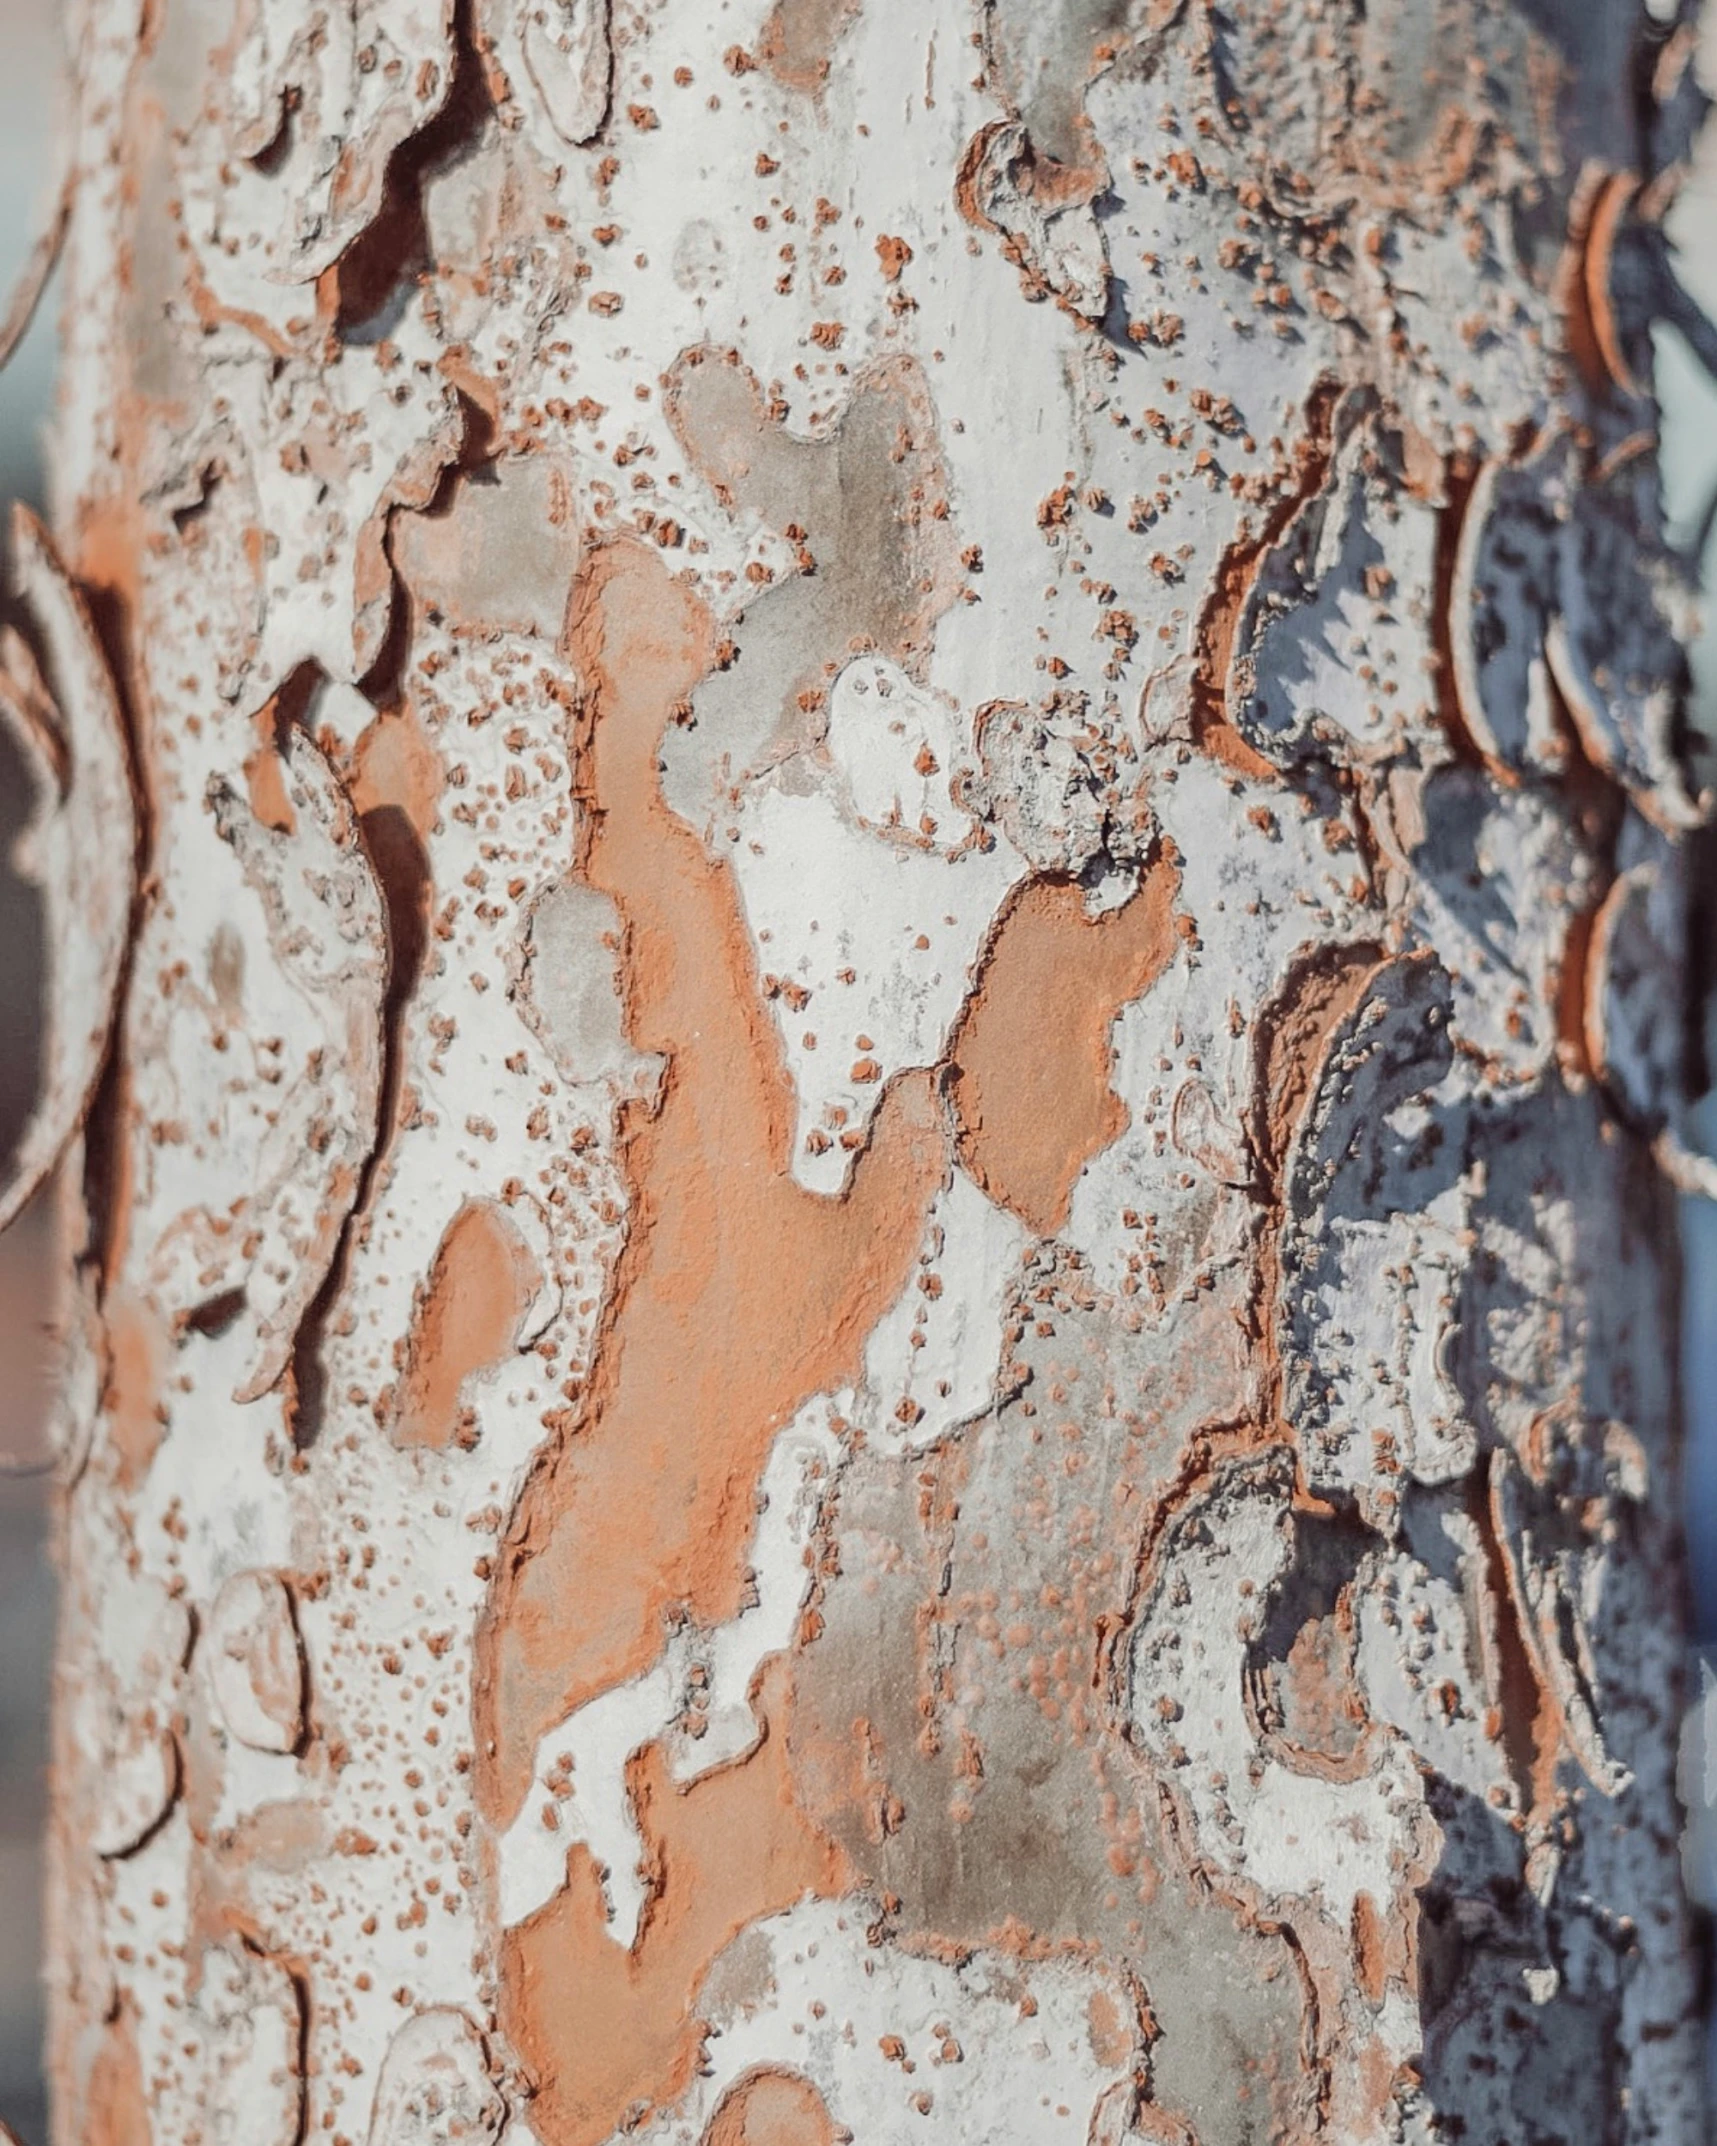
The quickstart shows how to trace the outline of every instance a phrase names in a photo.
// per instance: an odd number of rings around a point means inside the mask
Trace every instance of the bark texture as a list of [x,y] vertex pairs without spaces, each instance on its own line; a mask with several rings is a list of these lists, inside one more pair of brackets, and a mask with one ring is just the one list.
[[35,860],[60,956],[45,1092],[9,1206],[69,1151],[52,2051],[60,2146],[893,2143],[1696,2146],[1699,2023],[1672,1784],[1679,1653],[1670,1216],[1652,1150],[1679,1168],[1680,1059],[1683,579],[1659,538],[1648,332],[1664,290],[1659,221],[1697,113],[1685,27],[1651,43],[1618,0],[83,0],[55,543],[25,523],[0,705],[41,769]]

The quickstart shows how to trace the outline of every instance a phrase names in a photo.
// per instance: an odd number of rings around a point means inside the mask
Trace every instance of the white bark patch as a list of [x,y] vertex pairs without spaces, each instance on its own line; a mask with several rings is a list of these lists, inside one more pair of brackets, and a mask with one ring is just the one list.
[[291,444],[277,453],[252,456],[245,474],[259,524],[269,533],[261,563],[261,633],[239,697],[242,708],[258,707],[301,662],[315,661],[330,679],[350,685],[363,678],[379,657],[394,602],[392,570],[384,551],[388,515],[395,506],[424,507],[463,439],[464,423],[455,393],[438,366],[442,344],[425,319],[420,300],[376,343],[348,342],[333,366],[294,359],[278,369],[249,361],[233,376],[230,392],[249,441],[277,436]]
[[965,725],[890,666],[863,659],[841,675],[832,698],[826,756],[800,755],[748,786],[735,818],[737,838],[729,851],[798,1101],[792,1173],[808,1189],[833,1194],[845,1185],[887,1082],[904,1070],[936,1063],[966,1002],[984,940],[1010,889],[1024,876],[1024,863],[1005,839],[983,837],[949,792],[950,773],[972,758]]
[[851,1412],[873,1448],[886,1454],[925,1450],[993,1404],[996,1395],[1005,1321],[1030,1233],[1016,1217],[987,1198],[957,1165],[932,1205],[916,1269],[903,1295],[874,1327],[866,1346],[863,1384]]
[[84,1117],[104,1060],[123,968],[135,883],[136,819],[123,717],[110,673],[81,597],[69,582],[46,533],[28,509],[18,505],[12,518],[13,582],[40,636],[42,663],[13,629],[0,642],[0,717],[29,774],[36,795],[31,817],[14,850],[14,868],[40,891],[49,974],[44,997],[40,1094],[0,1184],[0,1229],[10,1222],[44,1180]]
[[857,2138],[924,2140],[958,2146],[975,2139],[1025,2135],[1045,2146],[1082,2146],[1105,2137],[1097,2118],[1119,2089],[1126,2097],[1138,2057],[1135,2001],[1124,1979],[1099,1965],[1065,1957],[1023,1963],[998,1952],[975,1951],[960,1966],[872,1942],[866,1903],[808,1904],[752,1925],[712,1968],[703,2001],[711,2024],[699,2077],[678,2105],[636,2134],[654,2146],[695,2146],[724,2094],[753,2068],[778,2065],[812,2081],[835,2123]]
[[1123,888],[1135,883],[1154,825],[1138,794],[1141,774],[1138,726],[1124,719],[1112,697],[1099,704],[1084,692],[1052,694],[1036,707],[1010,702],[990,703],[979,714],[978,737],[985,801],[1010,843],[1039,871],[1084,879],[1106,862]]

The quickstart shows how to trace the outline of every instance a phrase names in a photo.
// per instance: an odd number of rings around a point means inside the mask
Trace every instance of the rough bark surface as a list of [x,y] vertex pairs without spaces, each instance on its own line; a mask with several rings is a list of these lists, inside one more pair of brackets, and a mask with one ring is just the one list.
[[1684,585],[1660,538],[1649,378],[1663,208],[1696,113],[1685,28],[1648,45],[1620,0],[83,0],[54,545],[27,527],[0,704],[42,774],[35,857],[63,961],[28,1178],[68,1150],[64,1532],[52,1973],[57,2138],[77,2146],[886,2142],[1696,2144],[1699,2023],[1672,1787],[1679,1651],[1670,1223],[1651,1149],[1678,1156]]

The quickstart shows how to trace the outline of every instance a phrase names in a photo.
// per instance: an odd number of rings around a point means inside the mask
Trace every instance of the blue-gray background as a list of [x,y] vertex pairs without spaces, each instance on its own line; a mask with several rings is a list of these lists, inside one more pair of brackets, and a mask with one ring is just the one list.
[[[46,1538],[46,1492],[39,1478],[0,1479],[0,2114],[29,2146],[41,2146],[46,2130],[39,2066],[39,1839],[45,1808],[45,1735],[53,1597]],[[0,0],[0,294],[9,290],[51,190],[50,156],[59,74],[60,0]],[[1695,1550],[1696,1640],[1717,1663],[1717,1204],[1687,1205],[1683,1220],[1689,1258],[1685,1358],[1692,1429],[1687,1476],[1688,1514]],[[45,1216],[37,1212],[0,1240],[0,1453],[39,1455],[47,1354],[44,1327]],[[9,1149],[33,1088],[38,934],[31,906],[3,866],[22,803],[17,768],[0,757],[0,1154]],[[1682,531],[1692,531],[1717,487],[1717,387],[1700,374],[1673,335],[1659,349],[1669,507]],[[0,380],[0,498],[40,496],[39,435],[50,404],[56,295],[51,289],[32,332]],[[1717,126],[1708,126],[1699,171],[1675,211],[1683,278],[1717,319]],[[1689,1842],[1690,1877],[1709,1905],[1717,1906],[1717,1810],[1696,1811]],[[1713,630],[1698,653],[1701,725],[1717,740],[1717,633]],[[1704,1800],[1706,1736],[1689,1738],[1684,1787],[1695,1807]],[[1712,0],[1704,63],[1707,89],[1717,96],[1717,0]],[[1704,1107],[1703,1144],[1717,1153],[1717,1101]],[[1717,1710],[1713,1706],[1711,1789],[1717,1796]],[[1708,584],[1717,592],[1716,540],[1707,558]],[[1711,1062],[1717,1065],[1717,1020],[1713,1018]]]

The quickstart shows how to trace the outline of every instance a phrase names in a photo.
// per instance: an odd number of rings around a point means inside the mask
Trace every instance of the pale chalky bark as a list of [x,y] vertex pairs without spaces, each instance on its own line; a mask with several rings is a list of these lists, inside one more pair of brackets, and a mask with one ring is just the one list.
[[41,1102],[10,1207],[64,1154],[65,1487],[51,1984],[59,2146],[531,2145],[1167,2145],[1697,2146],[1699,2022],[1672,1781],[1680,1654],[1670,1176],[1702,1176],[1682,1141],[1684,575],[1659,533],[1649,331],[1674,303],[1658,229],[1699,114],[1687,28],[1656,34],[1606,0],[82,0],[53,541],[23,524],[0,707],[41,770],[34,855],[58,955]]

